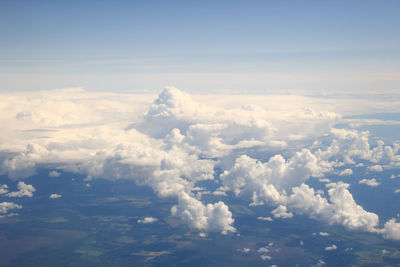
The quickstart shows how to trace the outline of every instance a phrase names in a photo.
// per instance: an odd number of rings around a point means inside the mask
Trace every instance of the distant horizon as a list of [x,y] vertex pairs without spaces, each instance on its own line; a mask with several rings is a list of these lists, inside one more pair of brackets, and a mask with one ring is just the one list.
[[153,90],[171,85],[190,91],[237,90],[259,91],[266,90],[283,91],[287,90],[341,92],[400,92],[400,19],[398,15],[399,1],[308,1],[254,1],[250,2],[234,1],[152,1],[89,1],[1,1],[0,6],[0,33],[2,37],[0,44],[0,91],[23,90],[46,90],[58,88],[83,86],[89,90],[113,91],[132,90]]

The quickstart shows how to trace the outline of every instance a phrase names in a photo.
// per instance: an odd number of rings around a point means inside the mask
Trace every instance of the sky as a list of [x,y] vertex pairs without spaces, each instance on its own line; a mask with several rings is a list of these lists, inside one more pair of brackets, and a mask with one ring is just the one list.
[[[9,178],[0,187],[0,218],[15,216],[27,210],[20,198],[40,197],[38,185],[29,184],[27,179],[44,169],[51,178],[61,176],[65,173],[80,175],[89,183],[102,179],[113,181],[125,180],[151,189],[158,198],[171,200],[170,213],[203,238],[209,233],[240,234],[240,226],[230,200],[242,199],[251,207],[260,206],[260,216],[269,220],[286,220],[301,215],[347,231],[363,232],[387,240],[400,240],[400,214],[397,208],[388,208],[386,196],[395,199],[400,191],[400,144],[398,136],[400,124],[400,1],[103,1],[54,1],[0,1],[0,126],[0,176]],[[357,192],[373,192],[379,201],[373,205],[362,201]],[[166,220],[148,213],[142,223]],[[67,196],[68,192],[53,191],[48,197],[54,199]],[[207,201],[207,195],[215,197],[212,201]]]
[[192,93],[215,92],[244,92],[248,93],[281,92],[300,92],[304,94],[339,93],[396,93],[400,91],[400,32],[399,1],[382,1],[120,1],[0,1],[0,91],[48,90],[57,88],[82,87],[90,91],[145,91],[158,92],[162,87],[172,85]]

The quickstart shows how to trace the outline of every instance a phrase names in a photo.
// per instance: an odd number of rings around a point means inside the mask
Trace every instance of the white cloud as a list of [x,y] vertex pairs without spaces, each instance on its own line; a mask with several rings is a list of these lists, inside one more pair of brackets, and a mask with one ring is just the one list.
[[62,174],[59,172],[55,171],[51,171],[48,176],[51,177],[58,177]]
[[374,178],[370,179],[364,179],[366,178],[362,179],[359,182],[359,184],[365,184],[372,187],[376,187],[377,186],[381,184],[375,180],[377,179]]
[[267,255],[260,255],[261,259],[265,261],[266,260],[270,260],[273,258],[271,256]]
[[19,191],[11,192],[7,194],[7,196],[12,197],[25,197],[23,196],[31,197],[33,196],[33,192],[37,191],[36,190],[32,185],[26,184],[23,182],[21,181],[17,184]]
[[2,184],[1,186],[0,184],[0,195],[6,194],[8,191],[8,186],[6,184]]
[[389,221],[385,223],[384,227],[381,231],[382,234],[384,238],[389,239],[400,240],[400,223],[396,222],[396,219],[390,219]]
[[313,267],[320,267],[326,265],[326,262],[320,259],[321,260],[317,260],[319,261],[314,265],[311,266]]
[[12,202],[1,202],[0,205],[0,218],[2,217],[11,216],[15,214],[9,214],[8,211],[14,209],[20,209],[23,207],[20,205],[16,204]]
[[319,182],[326,183],[330,183],[331,181],[329,179],[325,178],[321,178],[320,177]]
[[348,169],[345,169],[339,173],[339,176],[348,176],[353,174],[353,173],[352,169],[346,168]]
[[284,219],[291,218],[293,217],[293,213],[289,212],[287,212],[287,207],[282,205],[279,205],[277,208],[272,211],[272,215],[273,214],[275,218],[280,218]]
[[319,235],[322,236],[329,236],[330,234],[326,232],[320,232]]
[[239,251],[246,254],[250,252],[252,250],[249,248],[245,248],[247,247],[240,249]]
[[179,194],[178,201],[178,205],[172,207],[171,211],[172,215],[177,215],[181,217],[183,221],[193,228],[202,230],[207,231],[219,231],[225,234],[228,232],[235,232],[236,230],[232,225],[234,221],[232,214],[229,210],[227,206],[221,201],[214,204],[209,204],[205,205],[195,198],[186,193],[183,192]]
[[[7,151],[8,155],[0,164],[0,173],[6,174],[12,179],[21,179],[34,174],[38,168],[85,174],[88,181],[98,178],[130,180],[142,186],[150,186],[159,197],[168,197],[176,199],[177,203],[171,210],[172,214],[179,216],[189,226],[200,231],[235,232],[234,219],[227,205],[221,201],[207,204],[202,203],[196,182],[214,179],[214,169],[221,169],[221,187],[212,193],[216,196],[224,196],[230,193],[248,200],[251,205],[270,205],[278,216],[284,217],[302,214],[353,230],[375,231],[380,219],[377,215],[366,211],[355,202],[346,184],[329,184],[327,197],[304,183],[310,179],[319,178],[326,183],[330,181],[323,176],[330,172],[337,173],[335,167],[346,168],[346,164],[355,165],[358,159],[386,168],[400,166],[399,146],[386,146],[381,142],[372,150],[368,140],[369,132],[332,128],[341,117],[331,110],[319,112],[320,102],[313,99],[280,96],[261,98],[279,101],[261,101],[260,97],[238,96],[194,96],[206,103],[214,103],[213,106],[194,101],[192,97],[175,88],[166,88],[147,109],[153,95],[117,94],[107,93],[90,93],[83,90],[66,90],[25,94],[3,94],[0,106],[0,120],[6,127],[0,134],[0,152]],[[247,99],[264,106],[242,105]]]
[[268,247],[262,247],[258,249],[257,252],[260,253],[269,253],[270,251]]
[[158,219],[153,217],[146,217],[142,219],[138,219],[137,222],[141,224],[151,224],[157,221],[158,221]]
[[369,165],[368,170],[376,172],[381,172],[383,171],[383,167],[380,165],[372,165],[374,166],[370,166]]
[[270,217],[257,217],[258,220],[268,221],[272,221],[274,220]]
[[62,196],[62,195],[55,193],[51,194],[50,194],[49,198],[51,199],[55,199],[63,197]]
[[325,247],[325,251],[330,251],[338,249],[337,248],[337,247],[334,243],[333,245]]

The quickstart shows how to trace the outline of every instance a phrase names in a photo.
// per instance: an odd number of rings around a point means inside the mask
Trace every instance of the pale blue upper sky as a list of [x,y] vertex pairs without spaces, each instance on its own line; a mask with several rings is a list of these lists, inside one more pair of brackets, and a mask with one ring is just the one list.
[[203,1],[0,1],[0,90],[33,90],[83,86],[89,90],[121,91],[126,90],[159,90],[166,85],[173,85],[189,91],[230,90],[255,92],[297,90],[309,92],[319,91],[400,92],[400,1]]

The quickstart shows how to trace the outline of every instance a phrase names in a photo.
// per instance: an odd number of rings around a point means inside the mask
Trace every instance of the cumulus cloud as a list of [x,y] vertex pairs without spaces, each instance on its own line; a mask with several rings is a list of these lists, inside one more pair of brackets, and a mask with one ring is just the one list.
[[51,177],[58,177],[62,174],[56,171],[51,171],[48,176]]
[[8,191],[8,186],[6,184],[2,184],[1,186],[0,184],[0,195],[3,195],[7,193]]
[[1,202],[0,205],[0,218],[3,217],[12,216],[16,214],[14,213],[8,213],[9,210],[17,209],[21,209],[23,207],[20,205],[16,204],[12,202]]
[[271,256],[267,255],[260,255],[260,258],[265,261],[266,260],[270,260],[273,258]]
[[283,218],[281,219],[291,218],[293,217],[293,213],[287,211],[287,207],[283,206],[284,205],[279,205],[277,208],[272,211],[272,215],[273,214],[275,218]]
[[61,197],[63,196],[61,194],[53,193],[54,194],[50,194],[49,198],[52,199],[62,198]]
[[7,194],[7,196],[12,197],[22,197],[26,196],[27,197],[31,197],[33,196],[33,192],[37,191],[36,190],[32,185],[26,184],[23,182],[21,181],[17,184],[19,191],[11,192]]
[[[350,230],[378,231],[379,220],[378,216],[365,210],[355,202],[349,190],[349,185],[342,183],[330,183],[325,175],[331,172],[338,173],[337,168],[344,169],[340,175],[351,175],[352,171],[347,165],[359,166],[356,161],[361,160],[383,168],[400,166],[399,145],[387,146],[379,141],[375,147],[370,147],[368,132],[333,128],[341,116],[329,111],[318,111],[310,106],[294,110],[291,104],[284,112],[275,108],[261,108],[252,104],[239,106],[207,105],[196,101],[189,95],[175,88],[169,87],[162,91],[148,108],[154,96],[104,93],[89,93],[82,90],[66,90],[43,93],[36,95],[4,95],[4,105],[0,106],[0,119],[7,127],[0,135],[0,152],[8,152],[0,164],[0,172],[12,179],[21,179],[35,174],[38,168],[52,169],[48,176],[57,176],[61,171],[87,175],[86,181],[97,178],[130,180],[141,186],[150,186],[159,197],[168,197],[177,200],[171,211],[172,215],[178,216],[190,227],[202,232],[212,231],[226,233],[236,231],[233,216],[225,202],[203,203],[197,182],[213,180],[221,186],[212,193],[215,197],[234,195],[248,200],[251,206],[267,205],[273,208],[275,217],[287,218],[296,214],[304,214],[331,224],[339,224]],[[328,183],[326,196],[305,183],[314,177]],[[35,188],[22,184],[19,192],[8,193],[7,187],[2,187],[4,194],[31,195]],[[215,170],[221,170],[223,174],[219,175]],[[223,99],[228,104],[230,99]]]
[[153,217],[146,217],[142,219],[138,219],[137,222],[141,224],[151,224],[157,221],[158,221],[158,219]]
[[392,218],[394,219],[391,219],[387,222],[385,223],[384,227],[381,231],[382,234],[384,238],[389,239],[400,240],[400,223],[396,221],[396,219]]
[[251,250],[252,249],[248,248],[244,247],[246,248],[239,249],[239,251],[246,254],[250,252]]
[[381,172],[383,171],[383,167],[380,165],[372,165],[374,166],[370,166],[369,165],[368,170],[376,172]]
[[179,195],[178,201],[178,205],[172,207],[171,211],[172,215],[177,215],[181,217],[183,221],[193,228],[202,230],[207,231],[221,231],[221,233],[225,234],[228,232],[235,232],[236,230],[232,225],[234,221],[232,214],[229,210],[227,205],[220,201],[214,204],[209,204],[205,205],[195,198],[184,192]]
[[261,217],[257,217],[258,220],[268,221],[272,221],[274,220],[270,217],[263,217],[259,216]]
[[346,168],[348,169],[345,169],[339,173],[339,176],[348,176],[353,174],[353,173],[352,169]]
[[315,264],[311,266],[313,267],[320,267],[326,265],[326,262],[320,259],[321,260],[317,260],[319,261]]
[[337,248],[337,247],[334,243],[333,245],[325,247],[325,251],[330,251],[338,249]]
[[365,184],[372,187],[376,187],[377,186],[381,184],[375,180],[377,179],[374,178],[370,179],[364,179],[366,178],[362,179],[359,182],[359,184]]
[[330,234],[326,232],[320,232],[319,235],[322,236],[329,236]]

